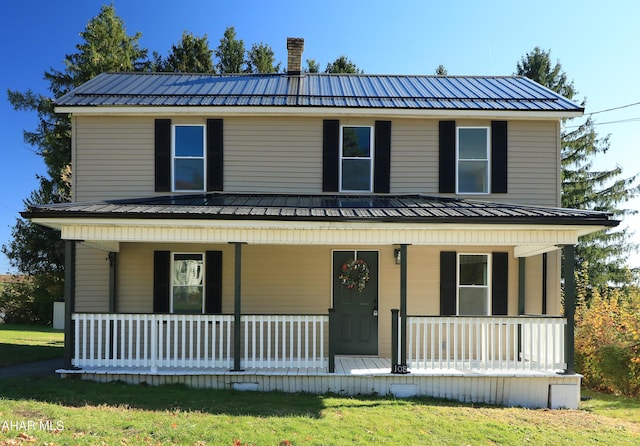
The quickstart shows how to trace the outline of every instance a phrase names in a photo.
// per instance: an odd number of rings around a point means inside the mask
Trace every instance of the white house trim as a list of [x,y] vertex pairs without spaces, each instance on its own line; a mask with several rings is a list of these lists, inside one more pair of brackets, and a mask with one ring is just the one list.
[[226,243],[230,240],[255,244],[320,245],[385,245],[402,244],[425,245],[515,246],[514,256],[525,257],[556,250],[559,246],[577,243],[579,235],[595,230],[592,226],[496,225],[430,225],[381,223],[375,224],[342,222],[286,221],[175,220],[113,219],[34,219],[33,222],[61,230],[62,238],[68,240],[80,240],[99,249],[117,251],[121,242],[220,243]]

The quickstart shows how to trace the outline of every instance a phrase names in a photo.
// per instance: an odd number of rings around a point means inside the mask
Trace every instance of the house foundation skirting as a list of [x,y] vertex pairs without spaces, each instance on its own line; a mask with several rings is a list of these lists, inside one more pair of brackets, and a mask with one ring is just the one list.
[[159,385],[182,384],[195,388],[250,390],[267,392],[276,391],[291,393],[302,392],[316,394],[333,393],[343,395],[393,395],[397,397],[420,396],[449,399],[469,403],[485,403],[508,406],[518,406],[532,408],[562,408],[577,409],[580,398],[580,375],[564,375],[534,372],[461,373],[454,370],[411,373],[406,375],[396,375],[389,373],[330,373],[320,369],[258,369],[239,372],[219,369],[207,369],[176,370],[159,368],[155,373],[146,368],[97,368],[81,370],[57,370],[63,378],[76,378],[104,383],[117,381],[133,384]]

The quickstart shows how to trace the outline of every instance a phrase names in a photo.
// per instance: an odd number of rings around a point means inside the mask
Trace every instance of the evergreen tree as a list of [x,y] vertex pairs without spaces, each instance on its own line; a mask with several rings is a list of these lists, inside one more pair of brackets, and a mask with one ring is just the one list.
[[444,65],[440,64],[436,69],[434,74],[438,76],[447,76],[448,74],[448,72]]
[[[573,126],[564,126],[562,133],[561,157],[562,175],[562,206],[568,208],[585,209],[609,212],[620,218],[637,212],[619,207],[640,193],[636,174],[628,178],[621,178],[622,170],[619,166],[609,170],[594,170],[594,160],[597,155],[606,153],[609,148],[609,137],[600,137],[595,130],[595,124],[591,118],[587,118],[583,123]],[[576,270],[586,269],[585,276],[589,278],[590,286],[602,289],[611,284],[623,285],[629,283],[629,269],[626,263],[629,253],[638,247],[631,242],[629,231],[625,229],[610,228],[581,238],[576,248]],[[572,81],[569,81],[559,62],[552,64],[550,52],[536,47],[531,53],[527,53],[517,65],[516,74],[525,76],[570,99],[577,94]]]
[[328,63],[324,73],[336,73],[357,74],[361,74],[365,72],[361,70],[349,59],[343,55],[331,63]]
[[242,73],[245,62],[244,58],[245,54],[244,41],[236,39],[236,33],[234,27],[229,27],[225,30],[224,37],[220,40],[220,44],[215,51],[215,54],[218,59],[218,62],[216,66],[218,71],[223,74]]
[[170,53],[165,61],[160,62],[160,71],[188,73],[213,73],[214,70],[212,58],[213,50],[210,49],[207,36],[197,37],[191,33],[184,30],[180,43],[172,45]]
[[[113,6],[103,6],[98,15],[90,20],[85,30],[79,34],[83,41],[76,46],[77,52],[66,56],[64,60],[65,68],[62,72],[52,69],[45,74],[52,96],[37,94],[30,90],[23,92],[8,90],[8,98],[15,110],[36,112],[38,116],[38,127],[33,131],[24,131],[24,138],[26,143],[36,148],[37,153],[42,156],[47,168],[47,177],[39,177],[41,187],[32,193],[25,206],[71,200],[71,125],[69,116],[54,113],[54,100],[102,72],[142,70],[150,65],[145,59],[148,51],[138,48],[139,33],[128,37],[123,22],[116,14]],[[12,266],[29,278],[31,287],[11,288],[4,290],[0,300],[17,293],[26,302],[33,297],[25,296],[24,293],[38,293],[49,300],[49,304],[63,296],[62,282],[64,277],[63,243],[55,231],[37,226],[18,217],[12,232],[13,240],[7,245],[3,245],[2,250],[8,257]],[[45,322],[42,318],[33,318],[34,321]]]
[[276,64],[275,59],[274,52],[270,46],[262,43],[258,44],[253,44],[251,50],[247,52],[247,72],[252,73],[276,73],[280,71],[281,67],[280,63]]
[[315,59],[306,59],[307,67],[304,71],[307,73],[319,73],[320,69],[320,64],[315,61]]

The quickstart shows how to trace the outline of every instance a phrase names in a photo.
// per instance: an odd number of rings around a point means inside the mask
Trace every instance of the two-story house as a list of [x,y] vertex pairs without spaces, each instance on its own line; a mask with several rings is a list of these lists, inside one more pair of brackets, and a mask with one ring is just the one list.
[[[66,367],[59,373],[103,381],[118,380],[156,384],[182,382],[195,386],[290,391],[422,395],[535,407],[577,407],[581,382],[573,367],[573,248],[580,236],[619,224],[607,214],[560,208],[560,120],[581,115],[583,108],[524,77],[504,77],[306,74],[301,72],[302,39],[288,39],[288,73],[261,75],[207,75],[143,73],[102,74],[57,100],[57,111],[72,115],[73,203],[33,207],[23,215],[36,223],[58,229],[66,243]],[[565,250],[564,308],[561,295],[561,252]]]

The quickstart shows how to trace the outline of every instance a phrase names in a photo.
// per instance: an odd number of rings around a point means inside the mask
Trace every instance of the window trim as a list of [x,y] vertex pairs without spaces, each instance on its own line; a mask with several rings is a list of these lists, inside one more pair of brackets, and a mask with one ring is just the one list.
[[[461,195],[490,195],[492,190],[491,179],[492,172],[491,169],[491,157],[492,153],[491,138],[491,126],[456,126],[455,151],[455,186],[456,194]],[[462,161],[480,161],[486,162],[486,192],[470,192],[460,191],[460,163],[462,160],[460,158],[460,131],[465,129],[482,129],[486,130],[486,159],[466,159]]]
[[[340,125],[338,163],[338,191],[342,193],[374,193],[374,177],[375,169],[374,171],[375,159],[375,127],[371,125],[350,125],[346,124],[344,125]],[[357,190],[343,189],[343,160],[355,159],[368,160],[370,161],[370,181],[368,190]],[[368,128],[370,132],[370,157],[343,157],[344,128]]]
[[175,255],[200,255],[202,259],[203,270],[202,275],[203,284],[202,289],[201,311],[198,313],[177,313],[180,314],[205,314],[206,308],[206,253],[198,251],[196,252],[170,251],[170,269],[169,304],[169,313],[174,315],[174,293]]
[[[177,193],[184,193],[205,192],[207,187],[207,129],[205,124],[172,124],[171,127],[171,191]],[[175,164],[176,159],[191,159],[202,160],[203,168],[203,185],[202,189],[176,189]],[[203,143],[202,150],[203,156],[201,157],[183,156],[176,156],[176,127],[199,127],[202,129]]]
[[[489,253],[475,252],[464,252],[456,254],[456,316],[476,316],[483,317],[492,315],[492,294],[493,290],[492,259],[492,255]],[[487,266],[487,286],[469,285],[461,285],[460,260],[462,256],[481,256],[485,257]],[[479,288],[486,289],[487,295],[487,299],[485,313],[481,315],[460,314],[460,288]]]

